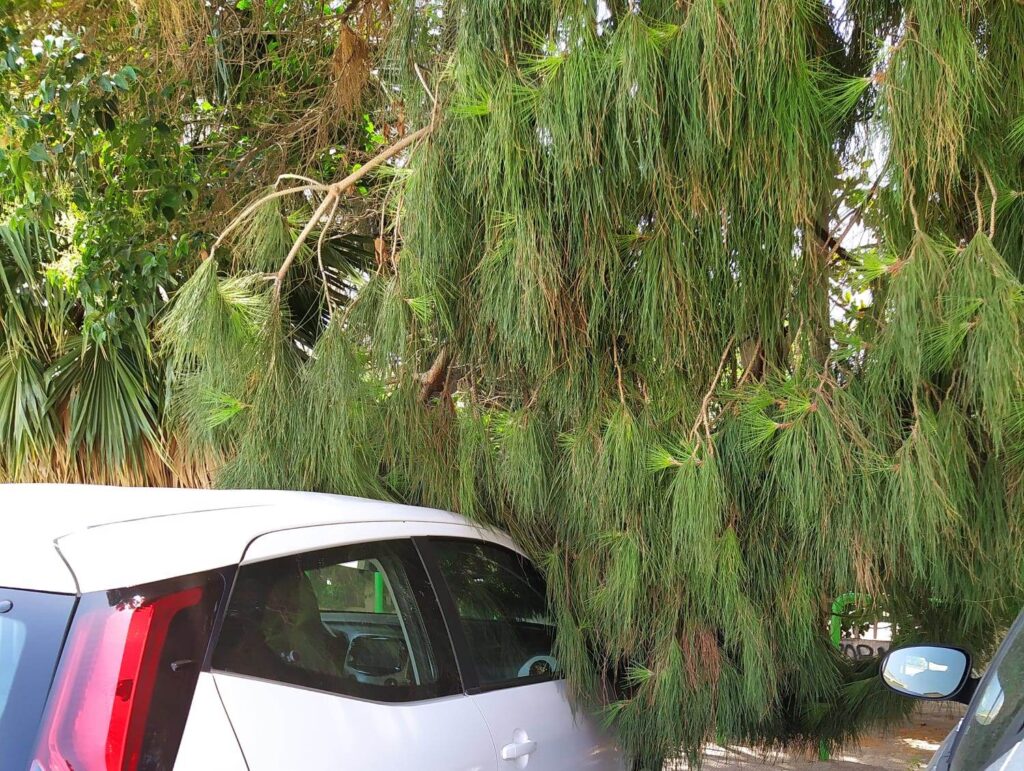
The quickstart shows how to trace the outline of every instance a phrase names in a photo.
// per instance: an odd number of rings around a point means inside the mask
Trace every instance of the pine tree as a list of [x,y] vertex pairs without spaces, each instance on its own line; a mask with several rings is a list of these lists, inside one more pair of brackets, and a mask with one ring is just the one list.
[[[827,637],[831,600],[847,591],[867,596],[898,625],[900,641],[929,638],[961,643],[983,656],[1021,606],[1024,449],[1024,63],[1024,6],[1014,0],[448,0],[409,2],[397,9],[391,59],[383,66],[408,117],[407,152],[373,172],[387,190],[373,265],[345,277],[344,303],[323,303],[312,324],[295,316],[286,298],[318,288],[330,299],[340,279],[316,271],[318,250],[340,238],[330,214],[348,186],[306,185],[306,199],[272,199],[265,207],[302,207],[308,227],[276,253],[272,282],[246,254],[262,237],[259,204],[198,269],[163,320],[160,339],[175,372],[177,427],[190,444],[224,457],[219,484],[327,490],[444,507],[508,529],[544,566],[559,630],[558,655],[571,684],[586,703],[603,712],[644,768],[713,740],[805,745],[848,740],[861,727],[907,708],[883,692],[871,668],[843,660]],[[850,247],[853,227],[873,243]]]

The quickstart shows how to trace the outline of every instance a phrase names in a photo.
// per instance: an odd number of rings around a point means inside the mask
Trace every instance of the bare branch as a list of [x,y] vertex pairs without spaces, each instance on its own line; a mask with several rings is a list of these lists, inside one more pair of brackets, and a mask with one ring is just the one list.
[[430,398],[441,390],[447,378],[450,359],[449,349],[445,346],[437,355],[429,370],[420,377],[422,384],[419,396],[419,401],[424,404],[428,402]]
[[708,390],[703,398],[698,416],[690,432],[691,440],[695,437],[701,425],[704,427],[706,437],[709,441],[711,437],[710,420],[708,413],[710,404],[724,370],[726,362],[733,350],[735,336],[730,336],[722,355],[715,375]]
[[390,146],[342,180],[328,185],[327,189],[337,195],[342,194],[354,185],[371,171],[410,146],[429,135],[434,128],[433,123],[408,135]]
[[284,278],[306,240],[328,209],[335,205],[339,196],[331,190],[309,219],[290,249],[285,259],[274,278],[275,284],[274,290],[276,295],[280,295]]
[[388,147],[358,169],[340,181],[326,186],[327,195],[299,235],[278,271],[275,280],[275,292],[279,295],[285,277],[301,247],[325,212],[346,192],[371,171],[416,142],[425,137],[434,129],[432,124],[410,134]]
[[210,250],[210,257],[214,256],[217,249],[231,232],[235,230],[239,225],[262,205],[272,200],[294,194],[315,191],[327,190],[329,186],[317,183],[313,185],[307,184],[300,187],[292,187],[267,193],[246,207],[240,214],[235,217],[216,239]]
[[312,186],[325,186],[318,181],[310,177],[298,174],[290,173],[282,173],[277,178],[274,185],[275,189],[283,180],[294,180],[302,182]]
[[333,319],[335,315],[335,310],[331,296],[330,288],[323,260],[323,248],[325,237],[337,211],[339,201],[336,197],[327,216],[327,223],[321,230],[317,244],[317,255],[318,263],[324,288],[324,292],[330,318]]
[[987,167],[981,163],[981,169],[991,194],[992,198],[990,210],[990,215],[989,238],[992,239],[995,237],[998,191],[991,175]]

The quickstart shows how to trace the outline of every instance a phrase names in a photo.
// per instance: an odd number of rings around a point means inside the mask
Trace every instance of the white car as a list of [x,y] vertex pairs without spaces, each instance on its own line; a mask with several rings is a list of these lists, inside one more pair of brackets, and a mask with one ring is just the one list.
[[165,771],[315,771],[319,769],[481,771],[508,769],[620,771],[626,765],[615,742],[570,701],[551,648],[553,633],[540,575],[506,537],[450,513],[345,497],[292,492],[137,489],[50,485],[0,485],[0,771]]

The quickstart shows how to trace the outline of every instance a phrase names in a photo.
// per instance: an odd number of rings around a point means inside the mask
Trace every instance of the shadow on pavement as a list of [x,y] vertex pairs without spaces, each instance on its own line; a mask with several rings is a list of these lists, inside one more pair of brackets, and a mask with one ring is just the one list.
[[[745,747],[722,748],[716,745],[709,745],[705,752],[703,768],[707,771],[734,769],[745,771],[829,771],[843,769],[862,771],[918,771],[924,768],[933,753],[963,714],[963,706],[944,704],[924,704],[903,724],[893,726],[891,730],[864,736],[858,746],[846,748],[827,761],[781,753],[766,758],[757,752]],[[665,771],[685,771],[691,767],[682,760],[665,765]]]

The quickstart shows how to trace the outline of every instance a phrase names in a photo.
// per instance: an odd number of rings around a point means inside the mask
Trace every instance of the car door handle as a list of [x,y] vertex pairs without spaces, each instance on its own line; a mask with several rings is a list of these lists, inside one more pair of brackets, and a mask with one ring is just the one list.
[[503,760],[516,760],[527,756],[535,751],[537,746],[537,742],[530,740],[512,742],[501,749],[501,756]]

